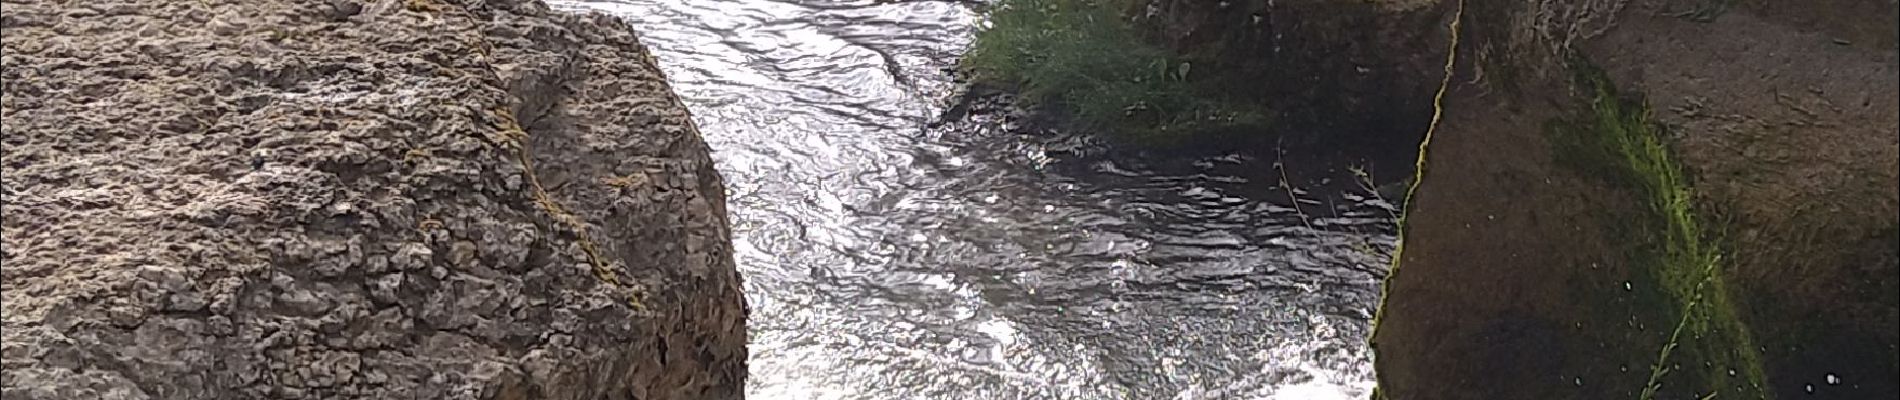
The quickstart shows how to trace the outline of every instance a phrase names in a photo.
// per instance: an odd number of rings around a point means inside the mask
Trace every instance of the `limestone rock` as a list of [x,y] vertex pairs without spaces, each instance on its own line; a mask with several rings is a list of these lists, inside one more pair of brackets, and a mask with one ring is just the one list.
[[7,399],[708,399],[741,397],[745,368],[745,307],[730,249],[723,185],[687,112],[629,26],[609,16],[560,14],[533,0],[111,0],[68,2],[6,0],[3,19],[4,137],[4,329],[0,381]]

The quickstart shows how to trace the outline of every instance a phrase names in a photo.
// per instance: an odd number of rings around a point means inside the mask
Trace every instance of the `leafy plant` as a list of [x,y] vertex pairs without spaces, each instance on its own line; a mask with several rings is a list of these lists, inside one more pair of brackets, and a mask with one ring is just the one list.
[[1140,140],[1169,140],[1190,134],[1237,131],[1264,127],[1267,118],[1259,107],[1214,95],[1198,86],[1214,84],[1197,80],[1191,65],[1165,49],[1146,42],[1135,26],[1121,14],[1133,3],[1125,0],[1003,0],[990,14],[991,27],[979,34],[973,47],[961,63],[977,82],[1016,89],[1031,103],[1055,106],[1073,114],[1074,122],[1082,127]]

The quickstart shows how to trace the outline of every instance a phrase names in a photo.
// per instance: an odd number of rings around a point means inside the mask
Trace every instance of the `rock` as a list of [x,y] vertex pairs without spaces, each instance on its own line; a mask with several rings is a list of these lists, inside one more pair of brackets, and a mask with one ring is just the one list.
[[[338,399],[342,398],[665,399],[739,398],[745,385],[745,308],[730,248],[723,184],[697,131],[646,49],[625,23],[609,16],[561,14],[531,0],[209,0],[205,1],[101,0],[76,7],[54,1],[7,1],[4,20],[3,177],[5,273],[0,389],[8,399]],[[579,183],[643,172],[648,178],[623,187],[575,183],[547,191],[536,177],[553,167]]]
[[[1425,173],[1405,220],[1401,261],[1390,274],[1373,339],[1381,399],[1838,398],[1900,398],[1900,304],[1900,223],[1900,151],[1891,146],[1899,123],[1894,2],[1829,0],[1794,8],[1746,2],[1706,21],[1651,12],[1677,6],[1665,1],[1591,2],[1466,2],[1457,71],[1443,100],[1444,112],[1424,163]],[[1619,137],[1657,138],[1666,151],[1602,150]],[[1510,21],[1576,23],[1532,36],[1497,28]],[[1553,62],[1519,52],[1560,45],[1576,62]],[[1815,386],[1827,374],[1884,377],[1836,387]],[[1886,46],[1837,46],[1827,36],[1854,35],[1856,41],[1885,41]]]
[[333,20],[340,21],[346,20],[362,12],[363,6],[355,1],[347,0],[333,0],[329,2],[332,8],[330,16]]

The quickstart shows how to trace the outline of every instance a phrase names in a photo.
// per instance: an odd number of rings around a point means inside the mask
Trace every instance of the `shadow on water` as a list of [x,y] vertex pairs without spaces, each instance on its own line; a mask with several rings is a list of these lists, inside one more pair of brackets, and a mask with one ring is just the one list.
[[980,19],[968,1],[641,0],[637,1],[553,1],[558,9],[603,11],[628,19],[654,51],[703,130],[729,186],[736,253],[752,308],[750,397],[800,399],[1032,398],[1037,399],[1365,398],[1373,381],[1365,336],[1393,239],[1389,206],[1351,196],[1312,196],[1303,220],[1261,175],[1262,161],[1231,154],[1160,160],[1112,154],[1084,135],[1024,132],[1018,120],[994,105],[979,105],[963,118],[934,124],[958,86],[945,71],[966,46]]

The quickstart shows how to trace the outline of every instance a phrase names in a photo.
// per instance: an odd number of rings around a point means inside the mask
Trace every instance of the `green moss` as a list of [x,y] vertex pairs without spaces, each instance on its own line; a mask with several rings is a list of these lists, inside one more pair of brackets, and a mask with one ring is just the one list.
[[1133,2],[1125,0],[1003,0],[990,14],[991,27],[980,33],[961,65],[979,83],[1017,89],[1030,102],[1056,106],[1071,113],[1079,126],[1139,140],[1170,141],[1192,134],[1227,133],[1256,130],[1266,125],[1265,109],[1254,104],[1221,98],[1211,87],[1218,85],[1164,48],[1149,44],[1123,14]]
[[[1640,399],[1656,398],[1658,384],[1681,388],[1687,385],[1693,393],[1721,393],[1721,398],[1762,398],[1767,396],[1760,352],[1740,319],[1721,274],[1726,241],[1722,234],[1694,209],[1689,179],[1674,160],[1662,134],[1662,127],[1652,121],[1648,107],[1642,101],[1622,97],[1602,73],[1583,65],[1580,82],[1591,95],[1589,108],[1572,119],[1552,124],[1557,161],[1634,193],[1642,204],[1643,216],[1615,223],[1637,250],[1632,255],[1639,272],[1656,283],[1667,298],[1646,300],[1677,320],[1664,347],[1656,350],[1647,385],[1641,391]],[[1676,368],[1686,363],[1688,369]]]

